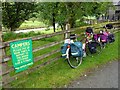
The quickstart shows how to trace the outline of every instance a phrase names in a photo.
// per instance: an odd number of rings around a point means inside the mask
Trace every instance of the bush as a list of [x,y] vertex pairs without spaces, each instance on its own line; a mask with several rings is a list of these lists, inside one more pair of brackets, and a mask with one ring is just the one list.
[[29,35],[27,36],[32,36],[36,35],[34,31],[30,31],[29,33],[25,33]]
[[85,26],[89,24],[82,22],[84,21],[77,20],[75,24],[75,27]]
[[17,36],[18,35],[13,32],[8,32],[4,34],[3,37],[3,41],[8,41],[9,40],[16,39]]

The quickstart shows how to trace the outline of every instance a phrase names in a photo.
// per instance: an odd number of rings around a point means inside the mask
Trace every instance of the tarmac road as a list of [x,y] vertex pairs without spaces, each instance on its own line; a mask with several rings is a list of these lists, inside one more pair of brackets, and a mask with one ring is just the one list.
[[112,62],[107,64],[97,69],[94,70],[96,71],[94,71],[90,74],[88,76],[86,75],[78,80],[72,82],[68,87],[69,88],[118,88],[118,61],[114,61]]

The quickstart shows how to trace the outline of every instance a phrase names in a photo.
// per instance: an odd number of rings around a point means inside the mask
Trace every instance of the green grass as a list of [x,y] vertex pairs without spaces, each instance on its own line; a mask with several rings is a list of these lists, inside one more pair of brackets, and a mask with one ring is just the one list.
[[[64,74],[67,75],[65,73],[70,70],[71,72],[71,68],[68,65],[66,61],[63,60],[65,59],[62,59],[58,60],[58,61],[51,64],[41,69],[40,68],[40,71],[43,70],[43,71],[46,70],[47,67],[48,71],[47,69],[48,73],[47,74],[49,75],[50,72],[53,73],[51,72],[57,72],[56,68],[57,69],[58,68],[59,71],[59,68],[67,68],[65,72],[63,69],[62,69],[63,71],[63,73],[62,72],[61,70],[60,70],[61,74]],[[63,40],[63,35],[60,35],[56,36],[49,38],[42,39],[37,41],[33,41],[33,48],[37,48],[39,46],[45,46],[43,45],[48,44],[52,42],[59,41]],[[70,82],[70,80],[63,75],[62,79],[64,76],[66,81],[67,82],[62,83],[61,82],[64,82],[62,81],[64,80],[60,79],[61,77],[58,77],[60,78],[57,81],[54,81],[57,83],[58,82],[58,85],[54,84],[56,85],[50,85],[48,84],[48,86],[44,86],[48,83],[50,83],[48,82],[43,82],[45,85],[42,86],[42,84],[39,86],[40,85],[36,86],[32,86],[35,87],[56,87],[63,86],[65,84]],[[54,46],[40,51],[33,53],[34,57],[36,57],[43,54],[48,53],[49,53],[49,51],[55,50],[59,48],[60,49],[61,44]],[[54,54],[46,58],[35,63],[34,64],[34,65],[29,68],[32,68],[34,66],[38,65],[45,62],[46,61],[47,61],[57,56],[60,56],[60,53],[55,53],[57,54]],[[90,62],[88,63],[91,63],[86,65],[92,68],[96,66],[97,64],[97,63],[96,62],[92,62],[92,60],[94,60],[94,57],[93,59],[90,60],[89,59],[92,57],[87,57],[86,56],[85,61],[87,60]],[[80,35],[83,31],[84,32],[85,29],[80,28],[76,28],[76,31],[72,33],[76,33]],[[79,72],[79,74],[75,73],[78,75],[81,75],[81,73],[86,71],[87,70],[83,68],[87,68],[87,67],[82,65],[79,67],[83,67],[82,71],[81,69]],[[29,83],[28,83],[24,85],[20,84],[20,87],[29,87]],[[17,79],[19,80],[18,83],[15,84],[15,87],[20,81],[25,80],[27,79],[23,78],[22,80],[21,77],[18,77],[21,79]],[[30,79],[33,77],[30,75],[30,78],[28,74],[28,76],[33,84],[34,80]],[[7,50],[7,55],[10,55],[10,52],[8,47]],[[49,73],[49,67],[53,68],[53,71],[51,71],[51,70],[51,68]],[[73,75],[69,77],[73,77],[74,80],[75,78],[76,77],[72,74],[70,75]],[[8,62],[11,67],[12,63],[11,60],[10,62]],[[11,72],[11,75],[15,75],[15,73],[13,72]],[[99,25],[95,25],[95,27],[99,27],[100,23]],[[103,64],[103,62],[99,62],[98,64],[99,64]],[[82,40],[80,39],[84,37],[80,37],[77,39]],[[36,85],[40,82],[39,81],[35,83]],[[35,80],[37,80],[38,76],[36,76]],[[39,71],[39,70],[34,72],[35,73],[39,72]],[[107,62],[110,60],[104,60]],[[95,59],[97,59],[98,57],[96,58],[95,56]],[[55,65],[57,64],[57,68]],[[13,82],[13,85],[15,82],[17,81]],[[63,67],[58,66],[60,65]],[[49,79],[51,77],[48,77],[48,78]],[[43,77],[45,75],[41,76]],[[46,78],[47,76],[47,75],[45,76]],[[32,73],[31,74],[34,76]],[[25,77],[27,78],[26,75]],[[59,83],[59,80],[61,80],[60,81]],[[83,63],[85,63],[84,61]],[[76,72],[78,71],[74,71]],[[42,73],[41,71],[40,73]],[[56,73],[55,75],[57,75]],[[53,79],[55,79],[54,77]],[[51,82],[53,81],[49,81]]]
[[49,48],[46,48],[42,50],[36,51],[38,52],[33,53],[33,57],[35,57],[45,54],[49,53],[53,50],[58,50],[59,46],[60,48],[62,44],[58,44],[58,45],[53,46]]
[[[38,47],[39,46],[40,47],[41,45],[41,47],[48,44],[49,46],[49,43],[53,42],[57,42],[63,40],[63,35],[56,35],[58,36],[54,36],[50,38],[45,38],[40,40],[34,41],[33,41],[32,45],[33,43],[33,49]],[[58,48],[60,48],[61,44],[48,48],[44,49],[45,50],[38,51],[34,53],[33,54],[34,58],[38,56],[42,55],[46,53],[49,53],[49,51],[56,50]],[[81,36],[82,35],[80,34],[84,32],[84,29],[79,28],[75,28],[77,29],[72,33],[77,33],[77,35],[80,35],[78,38],[78,40],[81,40],[84,36],[85,35]],[[10,49],[8,46],[6,49],[6,55],[9,56],[10,54]],[[13,65],[12,64],[11,59],[8,63],[9,66]],[[95,25],[95,27],[98,27],[98,25]],[[31,35],[33,35],[32,33]]]
[[[62,45],[63,44],[61,44],[57,44],[57,45],[47,48],[37,51],[33,53],[33,57],[35,58],[41,55],[50,53],[50,52],[54,50],[58,50],[59,47],[59,50]],[[9,62],[8,60],[8,65],[11,66],[12,66],[12,60],[10,60]]]
[[8,32],[4,33],[3,38],[3,40],[4,42],[12,40],[20,39],[28,37],[31,37],[43,34],[43,33],[38,32],[36,33],[33,31],[32,31],[28,33],[20,33]]
[[[41,47],[48,44],[49,45],[49,43],[55,42],[55,41],[57,42],[63,40],[63,35],[58,35],[58,36],[55,36],[50,38],[45,38],[45,39],[42,39],[37,41],[33,41],[32,45],[33,44],[33,48],[37,48],[39,46],[40,47],[41,46]],[[39,51],[33,53],[33,56],[34,58],[38,56],[43,55],[44,54],[50,53],[52,50],[57,50],[58,48],[60,49],[61,46],[61,44],[56,45],[49,48],[43,49],[43,50],[39,50]],[[10,53],[10,47],[8,47],[6,48],[6,54],[8,56],[12,54]],[[39,62],[36,62],[37,64],[36,64],[33,66],[37,65],[41,63],[41,61],[43,62],[45,62],[47,59],[46,58],[44,60],[41,60]],[[8,63],[8,66],[12,66],[12,60],[11,60],[7,62]],[[15,74],[15,72],[11,72],[12,74],[11,75],[14,75]],[[53,57],[48,57],[49,59]],[[54,55],[53,55],[54,56]],[[40,63],[39,62],[40,62]]]
[[[40,33],[49,34],[54,33],[53,29],[51,28],[50,30],[49,28],[44,30],[39,31]],[[57,31],[55,32],[63,31],[59,28],[55,30]]]
[[[47,30],[42,30],[38,32],[30,31],[32,32],[26,33],[17,33],[17,34],[12,32],[8,32],[4,33],[3,38],[4,43],[6,41],[8,41],[18,39],[26,38],[27,37],[31,37],[39,35],[43,34],[41,35],[45,34],[49,34],[54,33],[53,30],[54,29],[45,29]],[[103,23],[91,25],[87,25],[87,26],[91,26],[97,28],[98,28],[105,25],[105,24],[109,22],[105,22]],[[75,33],[79,34],[80,32],[81,29],[85,30],[86,26],[83,26],[79,28],[76,28],[76,31],[73,33]],[[58,32],[62,30],[59,28],[55,30],[57,31],[55,32]],[[28,23],[31,22],[33,21],[28,21]],[[78,33],[78,32],[79,32],[79,33]]]
[[[48,44],[49,46],[49,43],[56,42],[63,40],[63,35],[56,35],[58,36],[49,37],[51,38],[46,38],[35,41],[32,42],[33,48],[32,46],[33,49],[41,46],[41,47]],[[6,54],[7,56],[11,55],[10,52],[10,47],[8,47],[4,50],[6,50]]]
[[19,30],[20,29],[24,29],[35,28],[46,27],[46,26],[43,22],[37,21],[32,22],[34,21],[25,21],[25,22],[21,24],[21,26],[17,29]]
[[[19,30],[24,29],[22,30],[26,29],[39,28],[43,27],[47,27],[48,26],[43,23],[43,22],[35,20],[34,23],[32,20],[28,20],[28,21],[23,22],[17,30]],[[3,31],[6,31],[9,30],[3,27],[2,28]]]
[[[37,36],[41,35],[54,33],[53,30],[54,29],[49,29],[51,30],[44,30],[36,32],[32,31],[27,33],[20,33],[8,32],[4,33],[3,37],[3,41],[6,42],[7,41],[20,39],[30,37]],[[56,32],[62,31],[61,30],[61,29],[57,29]]]
[[[49,45],[49,43],[53,42],[57,42],[63,40],[63,35],[56,35],[58,36],[54,36],[50,38],[45,38],[40,40],[34,41],[33,42],[33,49],[38,47],[39,46],[40,47],[41,45],[41,47],[47,44]],[[43,54],[48,53],[50,52],[48,51],[54,50],[60,47],[61,44],[48,48],[44,49],[45,50],[38,51],[34,53],[33,54],[34,58]],[[82,32],[83,34],[84,30],[85,29],[77,28],[76,29],[73,33],[77,33],[77,35],[82,35],[81,34]],[[9,56],[10,54],[10,49],[8,46],[6,49],[6,55]],[[8,63],[9,66],[13,65],[12,64],[11,59]],[[85,36],[83,35],[84,36],[79,36],[78,39],[79,40],[80,40]],[[100,24],[96,25],[93,27],[99,27]],[[31,33],[31,35],[32,35],[32,34]],[[9,37],[9,36],[8,35],[8,37]]]
[[[76,69],[71,69],[68,65],[66,61],[62,58],[57,61],[54,62],[42,68],[41,68],[34,72],[27,75],[22,75],[24,76],[19,77],[19,79],[15,81],[11,84],[14,87],[31,88],[51,88],[60,87],[64,87],[64,85],[68,85],[71,81],[76,79],[83,75],[84,74],[88,71],[92,69],[97,67],[98,66],[105,64],[110,61],[118,59],[118,33],[116,33],[116,41],[114,43],[110,44],[104,49],[103,49],[101,54],[99,55],[93,55],[93,57],[88,56],[85,58],[84,59],[83,63]],[[24,81],[25,79],[26,81],[20,84],[18,84],[19,82]],[[120,35],[120,32],[119,33]]]
[[[58,52],[59,53],[56,53],[50,56],[40,60],[36,62],[34,62],[34,64],[28,68],[33,68],[33,67],[44,63],[52,59],[53,58],[55,58],[55,56],[59,56],[62,55]],[[15,71],[11,71],[13,72],[10,72],[10,76],[12,76],[16,75]],[[9,66],[13,65],[12,64],[12,62],[9,62]]]

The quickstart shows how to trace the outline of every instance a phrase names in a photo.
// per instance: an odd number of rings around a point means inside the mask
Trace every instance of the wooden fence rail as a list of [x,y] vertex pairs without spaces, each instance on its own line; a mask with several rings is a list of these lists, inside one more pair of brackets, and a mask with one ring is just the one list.
[[[31,72],[35,70],[34,69],[36,70],[38,68],[48,64],[52,62],[50,61],[53,61],[58,60],[58,56],[57,58],[54,58],[42,64],[35,66],[30,69],[23,72],[17,74],[11,77],[7,78],[6,79],[2,81],[3,86],[5,86],[14,80],[19,76],[25,74],[25,72],[29,72],[27,71]],[[59,31],[61,32],[57,32],[53,34],[51,34],[43,35],[31,38],[30,36],[30,38],[18,39],[21,40],[32,39],[34,41],[35,40],[39,40],[45,38],[47,38],[62,34],[66,33],[66,31]],[[34,58],[34,62],[36,62],[52,55],[58,52],[60,52],[60,49],[56,50],[54,50],[46,54],[38,56],[39,57]],[[58,42],[53,42],[47,45],[41,46],[43,47],[38,47],[34,49],[33,48],[33,52],[38,52],[36,51],[42,50],[46,48],[48,48],[54,46],[63,42],[64,41],[60,41]],[[10,72],[14,71],[14,69],[12,65],[8,70],[4,72],[4,70],[1,74],[4,78],[7,74],[8,76]],[[0,62],[0,63],[4,63],[8,64],[5,62],[9,62],[7,61],[11,60],[11,56],[6,56],[6,54]],[[4,46],[1,46],[0,49],[6,49],[4,48],[9,47],[10,43],[18,40],[11,40],[13,41],[4,42]],[[67,33],[70,33],[70,31],[67,31]],[[75,30],[70,30],[73,31]],[[60,59],[60,56],[59,57]]]
[[[36,52],[40,50],[44,50],[43,49],[51,47],[62,43],[64,41],[60,41],[58,42],[53,42],[49,44],[39,47],[38,47],[34,49],[33,48],[33,52]],[[5,62],[11,60],[11,56],[5,56],[3,60],[1,61],[0,62],[0,63]]]
[[[42,35],[34,37],[25,38],[21,39],[13,40],[6,42],[4,42],[4,47],[3,45],[0,49],[4,48],[5,49],[7,47],[9,47],[10,43],[15,41],[22,40],[32,39],[34,41],[35,40],[39,40],[45,38],[47,38],[55,36],[66,33],[70,33],[76,30],[70,30],[68,31],[62,31],[51,34]],[[62,43],[62,41],[58,42],[56,42],[49,44],[51,45],[46,45],[43,47],[39,47],[35,49],[33,49],[33,52],[35,52],[49,47]],[[1,61],[0,62],[0,63],[8,61],[11,59],[11,56],[5,56],[3,60]]]
[[5,42],[4,43],[4,47],[9,47],[11,42],[14,42],[19,40],[23,40],[32,39],[34,41],[46,38],[48,38],[59,35],[72,32],[76,30],[73,29],[72,30],[62,31],[57,32],[50,34],[41,35],[32,37],[25,38],[13,40]]
[[58,42],[53,42],[49,44],[45,45],[42,47],[41,46],[34,49],[33,48],[33,52],[34,52],[47,48],[60,44],[64,41],[63,40]]
[[[23,72],[21,72],[11,77],[6,79],[3,81],[2,82],[2,83],[4,86],[19,78],[19,76],[28,74],[38,69],[39,68],[49,64],[50,63],[59,59],[60,57],[59,55],[58,57],[52,58],[52,59],[47,61],[42,64],[35,66]],[[76,30],[70,30],[68,31],[62,31],[50,34],[43,35],[32,37],[27,38],[19,39],[20,40],[32,39],[33,41],[38,40],[45,38],[49,38],[55,36],[66,33],[70,33]],[[56,50],[54,50],[46,54],[38,56],[39,57],[34,58],[35,63],[36,62],[52,55],[56,53],[60,52],[60,49]],[[53,42],[47,45],[41,46],[43,47],[38,47],[34,49],[33,48],[33,52],[34,52],[45,49],[46,48],[48,48],[59,44],[63,42],[64,41],[61,41],[57,42]],[[16,40],[10,40],[12,41],[4,42],[4,46],[1,46],[0,49],[6,49],[4,48],[9,47],[11,42],[18,41]],[[7,71],[1,73],[3,74],[1,74],[3,77],[7,75],[15,69],[12,67],[10,67]],[[4,60],[3,58],[1,62],[0,60],[0,63],[5,63],[11,59],[11,56],[6,56],[8,57],[4,56]]]
[[[52,52],[45,54],[42,55],[35,58],[34,61],[35,62],[36,62],[50,56],[58,52],[60,52],[60,49],[56,50],[53,50]],[[14,71],[13,65],[12,67],[10,67],[8,71],[2,73],[2,75],[5,75],[13,71]]]
[[38,69],[39,68],[49,64],[53,62],[54,61],[59,60],[60,56],[53,58],[48,61],[47,61],[42,64],[41,64],[29,69],[28,70],[15,75],[7,80],[7,82],[5,81],[1,82],[5,85],[6,85],[17,79],[18,79],[19,76],[28,74]]

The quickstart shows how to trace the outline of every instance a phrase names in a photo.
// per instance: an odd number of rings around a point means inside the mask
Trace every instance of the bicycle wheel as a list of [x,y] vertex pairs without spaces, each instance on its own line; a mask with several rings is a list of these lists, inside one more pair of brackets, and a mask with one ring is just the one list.
[[102,48],[103,48],[101,43],[96,41],[93,43],[96,43],[96,50],[98,54],[101,52]]
[[101,42],[102,48],[109,47],[106,45],[110,42]]
[[82,61],[82,57],[76,57],[71,55],[70,48],[69,51],[67,61],[70,67],[72,68],[76,68],[81,65]]
[[102,44],[96,41],[92,41],[86,44],[86,54],[89,55],[96,53],[99,54],[100,53],[102,48]]

